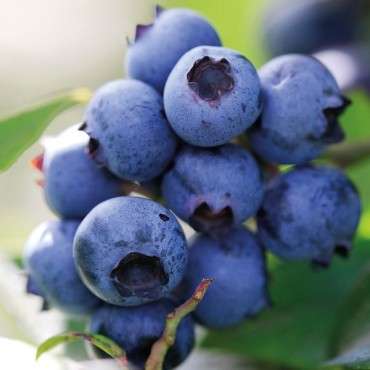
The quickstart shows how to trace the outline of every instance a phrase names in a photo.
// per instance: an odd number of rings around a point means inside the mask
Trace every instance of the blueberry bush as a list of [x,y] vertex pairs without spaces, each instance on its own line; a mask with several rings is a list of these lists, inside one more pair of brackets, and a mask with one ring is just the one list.
[[[138,25],[123,62],[127,76],[108,82],[93,93],[81,87],[0,119],[0,171],[5,171],[34,143],[57,115],[75,105],[87,104],[82,120],[56,136],[42,140],[43,152],[31,162],[42,178],[39,183],[49,209],[59,218],[37,226],[26,242],[23,260],[26,292],[38,296],[42,310],[57,309],[76,320],[78,329],[55,335],[38,346],[37,357],[60,344],[82,339],[87,342],[85,352],[94,359],[114,357],[119,367],[152,370],[171,369],[186,361],[196,344],[196,325],[206,330],[198,342],[202,349],[235,354],[252,362],[257,369],[370,369],[369,311],[370,295],[370,181],[369,170],[370,130],[365,121],[370,115],[368,97],[370,82],[368,41],[368,4],[361,0],[302,0],[289,9],[286,0],[264,7],[236,0],[226,9],[223,1],[205,2],[188,1],[184,10],[181,1],[171,2],[172,9],[156,6],[152,25]],[[343,58],[353,67],[349,78]],[[293,24],[298,32],[289,32]]]

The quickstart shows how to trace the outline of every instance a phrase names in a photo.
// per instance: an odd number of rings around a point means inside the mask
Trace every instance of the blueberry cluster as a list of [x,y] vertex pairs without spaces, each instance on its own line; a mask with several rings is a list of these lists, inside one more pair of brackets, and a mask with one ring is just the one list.
[[[308,164],[325,151],[328,145],[341,141],[345,137],[337,119],[349,104],[328,70],[316,58],[300,55],[285,55],[272,60],[257,71],[250,61],[236,51],[223,47],[217,33],[208,21],[192,11],[182,9],[164,10],[158,8],[155,22],[148,26],[138,25],[134,43],[129,45],[126,62],[129,78],[110,82],[97,90],[86,111],[83,124],[70,128],[58,136],[44,141],[44,152],[32,162],[45,175],[42,184],[47,204],[61,219],[44,223],[33,232],[26,245],[25,260],[29,276],[27,290],[42,297],[45,306],[57,307],[69,313],[91,315],[90,330],[110,337],[124,347],[130,362],[142,369],[153,343],[163,333],[166,315],[191,295],[203,277],[213,278],[214,282],[192,316],[185,317],[179,326],[175,343],[167,354],[164,369],[174,368],[186,358],[194,346],[194,321],[208,328],[223,328],[235,325],[256,314],[269,305],[265,249],[286,260],[305,260],[328,266],[334,253],[347,256],[359,221],[360,199],[350,180],[338,169]],[[187,241],[177,217],[191,226],[197,233]],[[256,220],[257,230],[248,230],[244,224]],[[289,170],[279,171],[281,163],[292,165]]]

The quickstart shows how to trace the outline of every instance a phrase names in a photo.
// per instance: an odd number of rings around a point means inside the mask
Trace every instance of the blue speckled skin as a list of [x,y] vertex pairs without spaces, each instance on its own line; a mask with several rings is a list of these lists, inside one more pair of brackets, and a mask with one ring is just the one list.
[[[109,303],[124,306],[131,306],[153,301],[168,295],[179,283],[183,276],[186,268],[188,254],[186,241],[181,227],[175,217],[168,209],[153,201],[147,199],[135,197],[118,197],[102,203],[93,209],[82,222],[77,231],[74,244],[74,254],[81,277],[87,286],[99,297]],[[121,294],[111,276],[112,271],[116,268],[122,259],[135,252],[148,256],[158,257],[169,280],[164,284],[158,284],[152,289],[139,293],[134,292]]]
[[324,113],[324,109],[344,107],[345,103],[335,79],[321,63],[312,57],[299,55],[286,55],[272,60],[262,67],[259,72],[264,95],[264,108],[259,124],[252,126],[249,137],[252,148],[259,156],[268,162],[286,164],[301,164],[309,161],[321,154],[328,144],[337,141],[327,137],[328,121]]
[[187,9],[173,9],[161,11],[158,15],[153,25],[147,26],[138,36],[138,29],[135,43],[129,45],[126,57],[126,68],[128,76],[145,82],[162,92],[168,76],[175,65],[182,55],[194,47],[203,45],[220,46],[221,42],[217,33],[207,20],[195,12]]
[[[129,361],[140,369],[144,369],[144,365],[149,353],[151,346],[162,334],[165,326],[166,315],[174,311],[175,307],[171,300],[164,299],[159,301],[135,307],[120,307],[108,305],[103,306],[93,314],[90,325],[90,331],[94,333],[99,333],[108,336],[124,348]],[[194,325],[191,316],[186,316],[180,323],[177,330],[175,342],[169,351],[165,358],[164,369],[168,370],[177,366],[185,360],[190,353],[194,345]]]
[[190,222],[191,226],[198,228],[190,221],[197,207],[206,202],[212,211],[216,213],[229,206],[233,212],[233,224],[240,224],[256,213],[261,204],[263,195],[263,186],[262,177],[258,165],[252,156],[243,148],[234,144],[227,144],[216,148],[204,149],[193,147],[185,147],[178,153],[173,167],[164,177],[162,184],[162,192],[166,205],[185,221]]
[[361,209],[360,199],[356,190],[348,178],[338,170],[332,168],[320,167],[316,168],[305,166],[276,177],[268,186],[262,208],[258,217],[258,223],[259,235],[265,247],[269,249],[275,254],[286,260],[309,260],[324,265],[328,265],[337,246],[344,251],[349,252],[351,245],[351,241],[358,225]]
[[295,53],[310,54],[316,51],[331,47],[344,45],[354,41],[358,35],[360,20],[360,1],[346,0],[301,0],[293,2],[289,0],[282,0],[271,2],[272,6],[268,10],[265,18],[264,27],[264,36],[267,48],[270,53],[275,56],[290,53]]
[[43,159],[44,187],[44,191],[46,202],[53,212],[64,218],[84,218],[90,210],[98,204],[110,198],[116,197],[122,194],[121,186],[121,182],[104,169],[98,167],[88,154],[87,149],[88,136],[84,133],[75,129],[71,132],[69,128],[68,133],[63,133],[56,138],[48,139],[45,144]]
[[200,324],[210,328],[220,329],[236,325],[246,318],[256,314],[268,304],[269,300],[267,292],[267,276],[263,251],[254,235],[241,226],[230,230],[221,237],[214,239],[202,234],[197,235],[190,241],[189,262],[183,285],[184,292],[189,296],[203,278],[213,278],[214,281],[208,290],[204,298],[195,311],[195,318]]
[[42,296],[51,306],[71,314],[85,314],[89,313],[97,307],[101,302],[98,298],[90,293],[80,279],[76,270],[72,254],[73,240],[79,221],[49,221],[41,224],[33,231],[26,244],[24,257],[26,268],[31,280],[32,289],[28,289],[28,291]]
[[[252,64],[243,56],[237,52],[230,49],[219,47],[207,47],[201,46],[191,50],[182,57],[171,72],[166,84],[164,94],[164,104],[168,120],[175,131],[183,140],[192,145],[206,147],[216,146],[226,143],[252,125],[257,119],[261,112],[262,106],[260,82],[256,71]],[[227,60],[231,69],[230,74],[234,83],[232,90],[228,91],[216,100],[208,101],[203,99],[189,86],[188,75],[195,63],[207,56],[216,61]]]
[[164,114],[162,98],[153,88],[140,81],[134,80],[117,80],[106,84],[96,92],[87,109],[85,117],[86,131],[90,136],[98,141],[99,145],[93,156],[113,173],[124,180],[141,181],[147,181],[161,174],[173,157],[176,149],[177,140],[168,123]]

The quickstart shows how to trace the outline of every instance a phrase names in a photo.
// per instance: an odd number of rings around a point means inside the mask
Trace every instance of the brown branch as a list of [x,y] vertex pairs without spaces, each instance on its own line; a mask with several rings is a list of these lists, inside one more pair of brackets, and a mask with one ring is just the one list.
[[165,357],[170,347],[174,344],[176,336],[176,331],[179,324],[184,317],[196,309],[197,306],[203,298],[213,280],[211,279],[203,279],[196,289],[193,295],[184,303],[167,316],[165,329],[161,337],[152,347],[150,355],[146,363],[145,370],[162,370]]
[[339,144],[328,149],[322,158],[328,160],[333,163],[343,168],[347,168],[351,166],[356,165],[360,163],[365,160],[370,159],[370,139],[364,139],[355,142],[351,142],[347,143]]

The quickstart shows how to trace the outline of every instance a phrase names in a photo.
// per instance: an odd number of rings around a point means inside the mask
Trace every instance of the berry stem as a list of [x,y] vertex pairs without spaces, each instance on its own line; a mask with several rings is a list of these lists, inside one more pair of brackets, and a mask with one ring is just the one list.
[[345,168],[356,165],[365,160],[370,158],[370,139],[363,139],[355,142],[345,143],[337,145],[329,149],[323,158],[328,160],[332,162],[340,167]]
[[158,195],[157,195],[145,186],[133,182],[127,181],[123,181],[121,186],[121,190],[123,194],[128,195],[134,192],[149,198],[156,200],[158,199]]
[[197,306],[203,298],[213,280],[211,279],[203,279],[196,289],[192,296],[184,303],[173,312],[167,315],[165,329],[162,336],[152,347],[150,355],[146,363],[145,370],[162,370],[165,357],[169,349],[174,343],[176,336],[176,331],[179,324],[184,317],[196,309]]
[[353,317],[356,317],[366,305],[369,292],[370,274],[370,265],[366,265],[361,272],[346,298],[344,299],[342,303],[338,308],[336,315],[335,325],[333,328],[327,351],[328,358],[335,358],[340,352],[347,335],[354,329],[351,325]]

